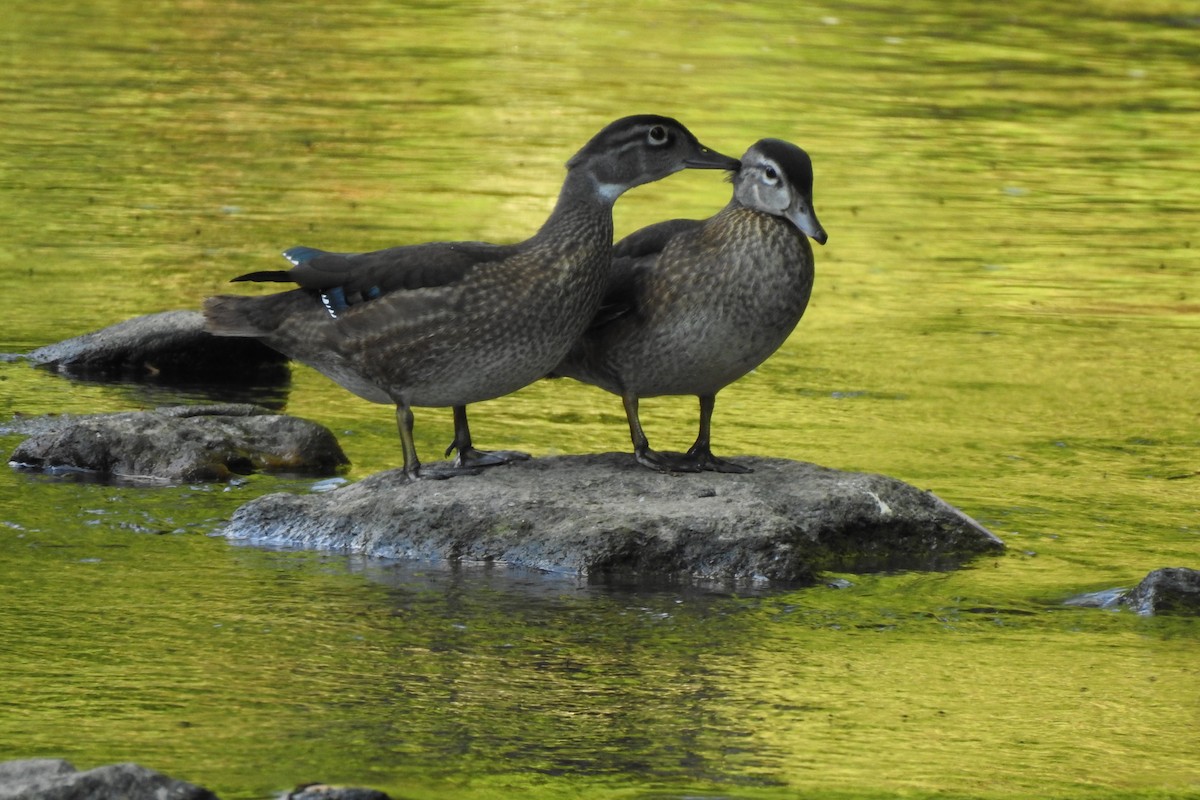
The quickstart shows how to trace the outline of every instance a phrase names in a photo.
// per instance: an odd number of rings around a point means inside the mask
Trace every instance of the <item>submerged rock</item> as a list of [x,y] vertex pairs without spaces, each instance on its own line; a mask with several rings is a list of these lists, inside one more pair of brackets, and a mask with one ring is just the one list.
[[91,415],[66,415],[32,418],[5,427],[9,431],[31,435],[12,452],[10,464],[22,468],[56,472],[77,471],[131,481],[168,482],[226,481],[234,475],[260,471],[293,472],[326,476],[349,463],[331,431],[315,423],[248,405],[228,404],[224,405],[166,407],[154,410]]
[[283,800],[390,800],[389,794],[376,790],[353,787],[343,787],[320,784],[306,784],[284,795]]
[[131,379],[243,381],[251,379],[258,383],[287,381],[290,377],[286,357],[254,339],[213,336],[203,330],[203,315],[196,311],[178,310],[136,317],[95,332],[85,334],[34,350],[26,357],[32,362],[71,377],[91,379]]
[[1187,568],[1162,568],[1150,572],[1140,583],[1121,598],[1120,603],[1144,615],[1172,614],[1187,615],[1200,615],[1200,571]]
[[[0,800],[217,800],[216,795],[207,789],[175,779],[134,763],[114,764],[81,772],[64,759],[36,758],[0,762]],[[390,800],[387,794],[376,790],[352,787],[340,787],[321,784],[307,784],[280,796],[286,800]]]
[[82,772],[78,771],[69,762],[59,759],[29,759],[0,763],[0,800],[94,800],[98,798],[120,798],[124,800],[216,800],[216,796],[207,789],[175,779],[136,764],[127,763],[104,766]]
[[1070,597],[1063,601],[1063,605],[1087,608],[1099,608],[1109,610],[1119,609],[1125,596],[1130,591],[1126,588],[1115,588],[1086,593]]
[[229,537],[257,543],[354,552],[378,557],[502,562],[554,572],[583,575],[624,573],[709,579],[813,583],[821,570],[949,569],[978,554],[1002,552],[1004,544],[979,524],[931,494],[886,476],[844,472],[782,459],[741,458],[756,471],[745,475],[706,473],[676,477],[647,471],[625,453],[544,458],[486,470],[480,475],[447,480],[409,481],[401,469],[380,473],[334,491],[316,495],[271,494],[240,507],[223,533]]

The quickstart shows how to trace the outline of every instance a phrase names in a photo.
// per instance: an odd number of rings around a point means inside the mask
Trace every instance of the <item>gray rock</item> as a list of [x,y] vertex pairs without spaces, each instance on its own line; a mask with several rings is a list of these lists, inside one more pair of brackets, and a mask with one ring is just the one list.
[[933,495],[886,476],[835,471],[811,464],[777,459],[738,459],[754,468],[753,474],[660,475],[638,466],[628,454],[607,454],[536,459],[445,481],[409,481],[401,470],[388,471],[320,495],[272,494],[241,506],[223,532],[229,537],[261,544],[337,550],[390,558],[501,562],[567,574],[631,574],[725,580],[762,580],[812,584],[821,570],[949,569],[978,554],[1002,552],[1004,544],[982,526]]
[[94,332],[75,337],[33,351],[26,357],[34,363],[72,377],[83,378],[141,378],[232,381],[254,380],[260,383],[284,381],[290,377],[286,357],[256,340],[214,336],[203,331],[203,316],[198,311],[178,310],[137,317]]
[[136,764],[120,764],[105,766],[83,772],[78,771],[68,762],[56,759],[31,759],[0,764],[0,800],[132,800],[216,800],[215,795],[207,789],[174,779]]
[[1176,614],[1193,616],[1200,615],[1200,571],[1187,568],[1162,568],[1150,572],[1140,583],[1121,598],[1120,603],[1144,615]]
[[299,787],[283,796],[283,800],[392,800],[386,793],[376,790],[352,787],[340,787],[321,784],[308,784]]
[[75,767],[67,760],[51,758],[36,758],[13,761],[0,762],[0,799],[8,798],[14,786],[24,787],[22,791],[35,791],[41,787],[47,786],[61,779],[61,776],[76,772]]
[[7,432],[32,434],[13,451],[9,463],[18,467],[54,472],[81,472],[133,482],[172,482],[224,481],[237,474],[265,471],[328,475],[349,463],[331,431],[315,423],[286,415],[277,415],[252,405],[228,404],[224,405],[166,407],[154,410],[91,415],[64,415],[20,420],[4,427]]

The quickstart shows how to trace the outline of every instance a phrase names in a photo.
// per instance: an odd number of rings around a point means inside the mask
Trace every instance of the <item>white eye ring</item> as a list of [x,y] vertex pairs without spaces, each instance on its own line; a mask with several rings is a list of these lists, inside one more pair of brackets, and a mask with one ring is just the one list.
[[650,129],[648,136],[648,141],[654,145],[661,145],[667,142],[668,136],[665,128],[659,124]]
[[766,182],[771,185],[778,185],[779,181],[779,176],[777,171],[771,166],[767,166],[764,170],[764,177]]

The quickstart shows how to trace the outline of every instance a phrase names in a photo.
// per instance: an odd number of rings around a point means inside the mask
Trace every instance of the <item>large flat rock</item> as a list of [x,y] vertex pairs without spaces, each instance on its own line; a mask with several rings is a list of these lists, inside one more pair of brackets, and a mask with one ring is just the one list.
[[762,580],[795,583],[812,583],[821,570],[860,572],[894,569],[947,569],[981,554],[1002,552],[1004,544],[981,525],[933,495],[887,476],[839,471],[807,463],[763,458],[738,459],[756,470],[745,475],[707,473],[671,476],[638,467],[629,454],[609,454],[534,459],[447,480],[410,481],[401,470],[386,471],[328,493],[308,495],[271,494],[240,507],[224,532],[228,537],[264,545],[344,551],[388,558],[493,561],[576,575],[624,573],[723,580]]

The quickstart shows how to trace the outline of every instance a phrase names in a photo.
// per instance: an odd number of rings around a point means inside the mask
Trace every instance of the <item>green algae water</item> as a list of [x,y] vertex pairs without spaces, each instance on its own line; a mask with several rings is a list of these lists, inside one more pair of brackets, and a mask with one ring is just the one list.
[[[835,587],[754,591],[574,580],[496,567],[385,563],[233,546],[211,535],[239,504],[270,490],[309,491],[313,481],[256,476],[232,485],[140,489],[0,472],[0,757],[65,756],[82,768],[131,759],[236,798],[262,798],[307,780],[366,785],[406,798],[1175,798],[1200,796],[1200,629],[1196,622],[1063,606],[1076,594],[1132,584],[1157,566],[1200,566],[1200,83],[1200,7],[1188,2],[801,4],[790,3],[436,4],[94,0],[50,5],[18,0],[6,10],[0,54],[0,270],[6,297],[0,352],[21,352],[144,313],[196,306],[240,272],[286,266],[276,253],[295,244],[354,251],[435,239],[523,240],[551,210],[567,158],[603,124],[626,113],[670,113],[718,150],[736,155],[764,135],[794,140],[813,155],[816,205],[831,241],[818,249],[813,302],[795,334],[765,366],[718,396],[713,447],[721,455],[756,453],[890,474],[933,491],[994,529],[1010,550],[954,573],[841,576]],[[479,446],[550,454],[629,449],[618,398],[557,380],[475,407],[472,427]],[[72,382],[16,362],[0,363],[0,424],[15,414],[119,410],[206,399],[204,388]],[[401,463],[392,409],[359,401],[306,368],[295,367],[286,410],[330,426],[352,459],[351,480]],[[631,192],[616,205],[618,235],[666,217],[707,217],[727,202],[729,187],[712,173],[684,173]],[[695,437],[694,398],[647,400],[642,419],[655,446],[681,448]],[[451,439],[449,411],[417,410],[417,448],[430,459]]]

